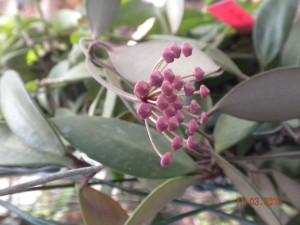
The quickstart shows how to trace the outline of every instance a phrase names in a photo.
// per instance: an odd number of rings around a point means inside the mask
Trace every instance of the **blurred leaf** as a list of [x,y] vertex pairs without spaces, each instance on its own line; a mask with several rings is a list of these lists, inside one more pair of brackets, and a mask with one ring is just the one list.
[[0,123],[0,143],[1,141],[0,152],[1,158],[0,162],[0,166],[21,167],[35,167],[46,166],[50,164],[62,165],[69,166],[70,162],[67,158],[54,155],[55,154],[50,154],[32,149],[28,146],[23,143],[19,138],[14,135],[4,123]]
[[210,46],[205,51],[206,54],[210,57],[221,67],[226,71],[238,76],[243,75],[242,71],[239,69],[237,65],[233,62],[231,58],[228,57],[225,53],[218,49]]
[[214,129],[214,134],[213,134],[215,142],[215,149],[217,152],[221,152],[233,146],[238,143],[245,138],[256,128],[258,124],[255,122],[244,120],[234,117],[228,115],[224,115],[222,114],[218,119],[216,125]]
[[59,66],[57,69],[56,67],[54,72],[51,71],[49,77],[43,80],[43,82],[48,83],[53,83],[51,84],[60,83],[65,83],[74,82],[86,79],[91,78],[91,77],[87,70],[85,66],[85,63],[82,62],[73,67],[68,70],[67,67],[67,65],[62,64],[58,64]]
[[300,30],[300,22],[299,22],[295,24],[294,25],[288,38],[284,46],[284,48],[281,54],[281,65],[284,66],[296,66],[300,64],[300,48],[298,42],[299,44]]
[[104,104],[103,109],[102,117],[108,117],[106,118],[112,117],[115,107],[117,98],[117,95],[115,93],[108,90],[107,90]]
[[122,1],[122,3],[119,14],[118,15],[114,21],[113,24],[114,27],[127,26],[132,27],[136,27],[140,25],[146,21],[148,19],[156,16],[155,9],[154,5],[150,3],[139,0],[127,0],[124,4]]
[[259,60],[261,64],[265,66],[275,59],[281,50],[290,32],[295,16],[298,6],[299,0],[288,0],[284,1],[280,0],[267,0],[259,11],[254,31],[254,44],[256,53]]
[[185,190],[187,188],[193,184],[197,181],[197,176],[192,176],[190,177],[181,177],[175,178],[168,180],[153,190],[140,204],[126,222],[125,225],[139,225],[149,223],[162,208],[168,203],[172,200],[176,198],[181,196]]
[[[156,40],[143,43],[133,46],[125,46],[113,48],[112,50],[108,51],[112,64],[121,75],[131,82],[135,82],[139,80],[148,80],[148,77],[154,66],[158,61],[161,57],[161,52],[173,42],[169,41],[160,41]],[[195,67],[200,66],[205,72],[207,74],[215,72],[219,70],[219,66],[214,63],[210,58],[197,47],[193,46],[194,47],[192,56],[187,58],[186,57],[182,57],[171,64],[167,67],[174,70],[176,74],[185,75],[192,74]],[[136,59],[144,59],[137,62]]]
[[49,73],[48,78],[51,79],[57,79],[59,78],[68,71],[70,67],[70,62],[69,64],[68,60],[64,60],[62,61],[61,61],[52,68]]
[[120,5],[120,0],[87,0],[86,2],[86,6],[87,16],[89,20],[91,29],[94,35],[94,38],[96,38],[105,32],[109,29],[114,19],[117,15],[119,11]]
[[184,0],[166,0],[166,10],[168,18],[171,28],[171,30],[173,34],[176,33],[180,26],[183,16],[185,8],[184,5]]
[[8,71],[3,74],[1,81],[1,107],[5,118],[10,128],[20,139],[33,148],[42,152],[54,155],[63,156],[64,154],[64,147],[46,119],[43,116],[39,110],[26,91],[24,85],[22,81],[16,72],[12,71]]
[[[159,157],[157,157],[153,151],[145,128],[139,125],[119,120],[113,119],[94,117],[78,116],[73,117],[55,118],[54,121],[59,129],[67,140],[75,147],[84,152],[90,157],[116,170],[139,177],[152,178],[166,178],[183,175],[194,171],[195,163],[183,152],[177,152],[174,156],[174,163],[167,169],[161,168]],[[163,152],[169,151],[169,144],[162,135],[160,135],[153,131],[154,139]]]
[[86,225],[123,225],[127,218],[127,214],[121,207],[118,202],[114,201],[111,197],[103,193],[89,187],[85,185],[79,192],[80,207]]
[[265,202],[265,204],[270,206],[270,207],[278,218],[279,218],[282,224],[286,224],[289,219],[288,217],[281,208],[280,204],[275,204],[272,199],[276,199],[280,198],[277,196],[279,196],[273,184],[268,176],[262,173],[260,174],[254,174],[253,181],[260,195],[264,198]]
[[56,16],[52,21],[53,26],[57,31],[62,32],[68,31],[72,29],[77,28],[79,24],[79,19],[81,18],[81,14],[78,12],[74,10],[68,9],[62,9],[64,10],[60,10]]
[[48,222],[44,220],[37,218],[34,217],[22,211],[18,208],[11,204],[7,202],[0,200],[0,205],[10,211],[14,213],[24,220],[33,225],[55,225],[54,223]]
[[272,174],[277,184],[280,189],[286,196],[291,203],[299,210],[300,210],[300,184],[287,176],[281,173],[276,171],[275,173],[275,170]]
[[[237,189],[245,198],[248,202],[251,199],[255,198],[259,199],[259,202],[262,203],[264,202],[264,200],[251,184],[248,182],[244,175],[240,172],[228,162],[219,155],[215,153],[214,152],[214,157],[217,163],[223,170],[226,175],[231,181]],[[264,221],[267,225],[281,225],[281,224],[278,219],[275,215],[271,208],[263,204],[259,204],[257,205],[250,205]]]
[[215,107],[215,110],[224,113],[244,119],[258,121],[283,121],[295,118],[299,118],[300,112],[300,103],[299,99],[300,91],[299,87],[300,81],[300,68],[282,68],[261,73],[240,84],[234,88],[219,101]]

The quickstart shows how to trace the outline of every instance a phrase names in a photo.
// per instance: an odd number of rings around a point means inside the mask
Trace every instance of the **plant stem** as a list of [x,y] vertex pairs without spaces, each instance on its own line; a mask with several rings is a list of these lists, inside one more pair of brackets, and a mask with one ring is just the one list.
[[37,186],[53,181],[65,178],[70,177],[81,175],[87,175],[95,173],[99,171],[104,167],[101,166],[90,166],[92,167],[87,167],[78,169],[74,169],[63,172],[59,172],[45,177],[39,178],[35,180],[27,182],[10,187],[6,188],[0,190],[0,196],[3,196],[17,193],[22,192],[31,188]]

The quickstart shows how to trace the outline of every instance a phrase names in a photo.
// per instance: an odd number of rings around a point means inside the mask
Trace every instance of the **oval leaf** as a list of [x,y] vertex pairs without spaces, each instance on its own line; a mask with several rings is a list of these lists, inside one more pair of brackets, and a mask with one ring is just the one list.
[[290,34],[288,39],[285,44],[284,48],[281,55],[281,65],[284,66],[296,66],[300,64],[300,47],[298,43],[299,42],[300,30],[300,22],[297,22],[293,27]]
[[112,23],[114,19],[117,15],[119,11],[120,5],[120,0],[87,0],[86,3],[87,16],[90,22],[90,26],[95,38],[96,38],[100,35],[108,30]]
[[176,198],[181,196],[185,190],[187,188],[193,184],[197,181],[197,176],[192,176],[190,177],[184,177],[174,178],[167,181],[160,185],[156,188],[144,199],[126,222],[125,225],[140,225],[151,221],[154,217],[167,203]]
[[127,218],[127,214],[122,208],[119,203],[115,201],[109,196],[103,193],[89,187],[85,185],[79,192],[79,198],[81,211],[86,225],[123,225]]
[[244,120],[234,117],[227,115],[221,115],[218,119],[215,127],[214,129],[215,151],[220,152],[227,149],[232,146],[233,146],[245,138],[256,128],[258,124],[256,122]]
[[262,7],[259,12],[258,15],[254,31],[254,44],[256,53],[258,58],[262,65],[266,65],[270,63],[277,56],[285,42],[288,36],[293,23],[298,6],[299,0],[288,0],[284,1],[280,0],[268,0]]
[[217,103],[213,110],[215,110],[247,120],[260,121],[283,121],[295,118],[299,118],[300,114],[300,100],[299,102],[300,91],[299,87],[300,83],[300,68],[289,68],[285,69],[271,70],[260,74],[242,83],[234,88]]
[[0,200],[0,205],[10,211],[14,213],[24,220],[33,225],[56,225],[53,223],[51,223],[41,219],[37,218],[34,217],[30,215],[25,212],[21,211],[20,209],[9,203],[4,201]]
[[[118,47],[114,48],[108,52],[111,61],[116,70],[126,79],[134,83],[139,80],[148,80],[148,77],[153,68],[160,58],[162,51],[173,43],[172,41],[153,40],[148,42],[143,43],[133,46],[126,46]],[[205,74],[213,73],[219,70],[221,68],[213,62],[205,53],[200,50],[197,46],[193,45],[193,56],[186,58],[187,57],[182,57],[173,63],[169,64],[168,68],[173,69],[176,74],[183,75],[188,75],[193,74],[193,71],[196,66],[200,66],[205,72]],[[182,43],[178,41],[178,44]]]
[[[135,124],[115,119],[81,116],[75,116],[73,117],[55,118],[54,121],[61,132],[73,146],[84,152],[93,159],[98,161],[116,170],[139,177],[152,178],[165,178],[183,175],[190,172],[194,171],[195,163],[183,152],[177,152],[174,156],[174,163],[169,167],[165,169],[160,166],[159,159],[153,152],[145,127]],[[168,151],[170,147],[168,143],[163,136],[153,131],[154,139],[162,151]]]
[[168,18],[171,28],[171,30],[173,34],[176,33],[179,28],[183,17],[184,11],[184,0],[167,0],[166,3],[166,9]]
[[274,178],[274,179],[278,185],[278,186],[281,190],[286,196],[291,203],[299,210],[300,210],[300,184],[290,178],[279,172],[273,172],[272,174]]
[[13,71],[8,71],[4,73],[1,82],[1,107],[5,118],[11,130],[23,141],[28,145],[33,148],[49,154],[64,156],[64,148],[59,139],[53,130],[50,126],[48,122],[43,116],[35,104],[30,97],[26,90],[22,81],[17,73]]
[[70,162],[67,158],[51,154],[46,153],[32,149],[26,145],[17,137],[13,134],[5,124],[0,123],[0,144],[1,142],[0,151],[1,158],[0,162],[0,166],[26,167],[35,167],[46,166],[50,164],[54,164],[61,165],[70,166]]
[[[244,196],[247,201],[252,198],[256,198],[260,200],[258,201],[262,203],[265,201],[263,199],[258,193],[255,189],[247,180],[241,172],[240,172],[228,162],[221,157],[220,155],[214,153],[214,157],[217,163],[223,170],[226,175],[232,182],[239,192]],[[263,204],[260,204],[256,206],[253,206],[253,208],[257,213],[265,222],[266,224],[271,225],[281,225],[281,224],[278,219],[275,215],[273,211],[268,207]]]

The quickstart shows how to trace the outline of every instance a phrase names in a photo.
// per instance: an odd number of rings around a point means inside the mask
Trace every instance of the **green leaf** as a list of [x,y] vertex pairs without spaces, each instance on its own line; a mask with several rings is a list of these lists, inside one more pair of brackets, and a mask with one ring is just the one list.
[[[183,175],[194,171],[195,163],[183,152],[177,152],[174,156],[174,163],[166,169],[160,167],[159,158],[153,152],[145,127],[135,124],[115,119],[81,116],[75,116],[73,117],[55,118],[54,121],[58,128],[64,136],[73,146],[86,153],[90,157],[116,170],[139,177],[152,178],[166,178]],[[154,139],[162,151],[168,151],[170,147],[168,143],[163,136],[153,131]]]
[[[117,47],[112,49],[108,51],[111,61],[116,70],[126,79],[131,82],[135,82],[139,80],[147,80],[150,73],[155,65],[161,57],[161,54],[164,49],[165,48],[171,45],[172,41],[163,41],[153,40],[133,46],[127,46]],[[200,65],[206,74],[212,73],[217,71],[221,68],[213,62],[205,53],[200,50],[197,46],[193,45],[194,48],[192,56],[188,58],[182,57],[171,64],[167,67],[174,70],[176,74],[185,75],[192,74],[195,67]]]
[[140,204],[126,222],[125,225],[139,225],[144,224],[147,222],[149,223],[155,216],[167,203],[176,198],[181,196],[185,190],[187,188],[193,184],[197,181],[197,176],[192,176],[190,177],[180,177],[171,179],[167,181],[160,185],[151,192]]
[[280,0],[268,0],[262,7],[259,12],[257,18],[253,36],[255,49],[258,58],[261,64],[265,66],[275,59],[281,50],[288,36],[293,23],[298,6],[299,0],[288,0],[284,1]]
[[60,65],[59,63],[59,67],[55,71],[51,71],[49,76],[48,78],[43,80],[44,83],[52,83],[50,84],[65,83],[74,82],[86,79],[91,78],[91,77],[87,70],[85,66],[85,63],[82,62],[73,67],[68,70],[67,68],[62,68],[67,65]]
[[0,166],[24,167],[35,167],[46,166],[52,164],[70,166],[71,162],[67,158],[58,156],[56,155],[43,152],[33,149],[23,143],[19,138],[14,135],[4,123],[0,123],[0,143],[1,141],[0,152],[1,158],[0,162]]
[[237,65],[233,62],[231,58],[226,55],[225,53],[218,49],[210,46],[205,51],[206,54],[210,57],[220,66],[226,71],[238,76],[243,75],[242,71],[239,69]]
[[[226,175],[232,182],[237,189],[245,198],[249,203],[250,198],[251,199],[256,198],[258,199],[260,203],[263,203],[264,201],[262,197],[255,189],[247,180],[241,172],[240,172],[228,162],[219,155],[215,153],[213,155],[217,163],[223,170]],[[278,219],[270,208],[263,204],[258,204],[260,205],[254,206],[252,205],[254,210],[256,211],[258,215],[262,218],[267,225],[281,225],[281,224]]]
[[19,76],[16,72],[12,71],[8,71],[3,74],[1,82],[1,107],[5,118],[10,129],[23,141],[28,145],[33,148],[42,152],[59,156],[64,156],[64,148],[62,144],[54,131],[48,122],[43,116],[39,110],[26,91],[23,83]]
[[120,0],[87,0],[86,2],[86,6],[87,16],[89,20],[91,29],[94,35],[94,38],[96,38],[100,35],[107,31],[110,27],[114,19],[117,15],[119,11],[120,5]]
[[166,3],[166,10],[168,18],[171,28],[171,30],[173,34],[176,33],[179,28],[183,17],[184,11],[184,0],[176,0],[178,1],[171,0],[167,0]]
[[289,37],[286,42],[283,50],[281,54],[281,65],[284,66],[296,66],[300,64],[300,47],[298,43],[299,43],[300,29],[300,21],[293,26],[293,27],[289,36]]
[[260,121],[283,121],[296,118],[299,118],[300,112],[300,103],[299,99],[300,91],[299,87],[300,83],[300,67],[295,68],[284,68],[272,70],[259,74],[240,84],[234,88],[221,99],[214,108],[213,110],[218,111],[247,120]]
[[34,217],[22,211],[13,205],[7,202],[0,200],[0,205],[10,211],[14,213],[20,217],[24,220],[33,225],[56,225],[53,223],[51,223],[41,219],[37,218]]
[[272,173],[273,177],[281,191],[285,194],[289,201],[299,210],[300,210],[300,194],[299,196],[300,190],[300,184],[293,180],[287,176],[277,171]]
[[114,201],[112,198],[105,194],[89,187],[85,185],[79,192],[79,196],[80,206],[84,221],[86,225],[123,225],[127,218],[127,214],[121,207],[118,202]]
[[227,115],[222,115],[218,118],[214,131],[215,149],[217,152],[221,152],[235,145],[245,138],[256,128],[258,124],[255,122],[244,120],[234,117]]

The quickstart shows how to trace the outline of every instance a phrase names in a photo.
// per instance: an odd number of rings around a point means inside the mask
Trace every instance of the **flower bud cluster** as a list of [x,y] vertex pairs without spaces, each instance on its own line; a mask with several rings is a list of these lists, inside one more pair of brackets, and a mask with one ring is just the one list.
[[[200,104],[194,99],[185,105],[185,98],[197,95],[202,99],[208,98],[210,91],[204,84],[200,85],[200,89],[196,91],[195,83],[202,81],[205,75],[203,70],[199,67],[194,68],[193,74],[185,75],[177,75],[172,69],[168,68],[168,64],[172,63],[181,57],[191,57],[193,50],[191,44],[185,43],[181,46],[175,43],[164,49],[161,56],[165,66],[162,70],[159,66],[150,74],[148,81],[138,81],[134,88],[134,93],[141,101],[137,108],[137,112],[140,118],[144,120],[153,122],[158,132],[164,134],[170,141],[170,151],[164,154],[158,154],[161,158],[161,167],[168,167],[172,162],[173,154],[181,148],[186,148],[190,150],[198,150],[200,144],[195,137],[195,135],[201,125],[205,124],[209,118],[206,112],[201,112],[202,108]],[[188,138],[181,136],[178,131],[180,128],[184,128]]]

